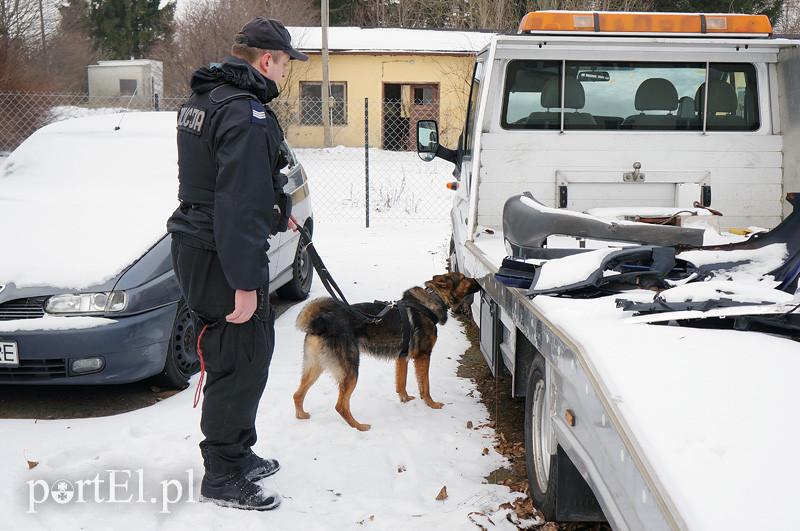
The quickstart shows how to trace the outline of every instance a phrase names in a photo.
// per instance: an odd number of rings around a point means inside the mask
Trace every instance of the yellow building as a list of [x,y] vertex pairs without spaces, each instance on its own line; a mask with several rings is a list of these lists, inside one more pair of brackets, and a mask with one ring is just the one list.
[[[329,32],[329,71],[331,102],[332,144],[352,147],[363,146],[365,141],[365,99],[368,100],[369,128],[369,146],[394,150],[414,150],[416,122],[421,119],[434,119],[438,121],[443,145],[454,146],[463,126],[475,55],[489,40],[490,33],[387,28],[369,29],[354,27],[330,27]],[[289,107],[275,106],[285,127],[287,139],[293,147],[323,147],[321,96],[322,65],[321,58],[321,31],[319,27],[290,27],[293,45],[310,56],[307,62],[292,61],[291,71],[283,83],[281,100]]]

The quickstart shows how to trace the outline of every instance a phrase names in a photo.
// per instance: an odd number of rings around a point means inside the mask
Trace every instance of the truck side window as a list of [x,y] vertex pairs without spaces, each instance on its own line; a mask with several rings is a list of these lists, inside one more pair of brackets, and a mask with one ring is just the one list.
[[502,126],[507,129],[560,129],[561,69],[561,61],[524,61],[516,60],[509,62],[507,69],[503,105]]
[[478,101],[480,85],[483,73],[483,62],[479,61],[475,63],[473,79],[470,90],[470,94],[467,112],[466,123],[463,138],[464,143],[462,149],[463,157],[467,157],[472,155],[472,144],[474,137],[473,129],[477,112]]
[[711,63],[708,72],[708,115],[704,118],[706,63],[574,61],[564,61],[565,70],[562,76],[559,62],[529,61],[510,61],[507,71],[502,126],[507,129],[560,129],[562,122],[562,92],[563,96],[563,126],[565,130],[629,130],[702,131],[705,118],[707,131],[751,131],[760,127],[758,107],[756,70],[752,64],[738,63]]

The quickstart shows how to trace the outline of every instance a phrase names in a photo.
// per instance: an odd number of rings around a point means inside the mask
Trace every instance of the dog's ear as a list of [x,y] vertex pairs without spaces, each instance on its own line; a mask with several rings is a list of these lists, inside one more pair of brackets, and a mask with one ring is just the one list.
[[432,278],[432,282],[438,287],[445,289],[449,289],[450,286],[448,281],[448,277],[445,275],[436,275]]

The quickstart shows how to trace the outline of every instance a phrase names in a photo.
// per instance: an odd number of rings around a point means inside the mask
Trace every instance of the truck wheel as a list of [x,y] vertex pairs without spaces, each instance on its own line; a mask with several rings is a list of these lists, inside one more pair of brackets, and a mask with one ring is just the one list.
[[313,266],[310,259],[305,238],[301,234],[292,267],[292,279],[284,285],[277,289],[276,292],[279,297],[285,300],[299,301],[304,300],[308,297],[313,279]]
[[542,512],[547,521],[555,520],[556,498],[556,486],[558,482],[557,447],[550,419],[550,407],[544,356],[536,355],[530,369],[525,407],[525,454],[529,489],[535,508]]
[[187,387],[189,379],[199,368],[199,360],[196,349],[196,333],[194,321],[187,305],[181,300],[178,304],[178,310],[173,325],[172,335],[169,344],[163,371],[154,377],[154,383],[160,387],[166,388],[183,389]]

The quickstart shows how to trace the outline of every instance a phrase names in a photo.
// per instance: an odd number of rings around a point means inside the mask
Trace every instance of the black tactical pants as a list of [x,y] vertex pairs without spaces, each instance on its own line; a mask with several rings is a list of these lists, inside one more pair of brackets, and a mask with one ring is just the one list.
[[223,273],[216,252],[198,247],[181,235],[173,234],[171,247],[173,267],[184,298],[195,317],[195,323],[198,336],[205,327],[201,343],[207,377],[205,385],[201,421],[201,430],[205,438],[200,444],[208,479],[222,478],[234,474],[244,473],[246,461],[256,440],[255,420],[259,402],[265,387],[274,347],[274,313],[268,301],[268,284],[258,290],[258,307],[252,318],[244,324],[228,323],[224,317],[233,311],[235,290],[230,287]]

